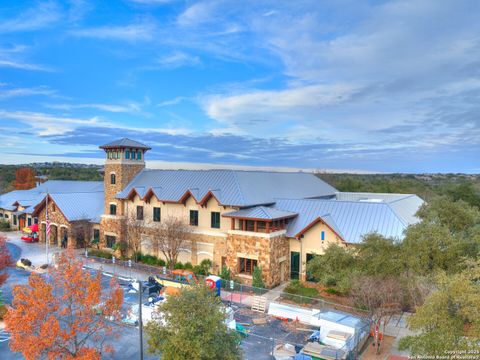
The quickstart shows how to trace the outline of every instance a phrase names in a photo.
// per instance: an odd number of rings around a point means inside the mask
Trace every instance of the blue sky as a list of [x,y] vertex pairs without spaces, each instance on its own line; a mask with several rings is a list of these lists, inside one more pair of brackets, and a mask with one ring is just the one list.
[[152,146],[148,159],[151,167],[243,167],[247,166],[387,172],[480,172],[480,1],[386,1],[261,1],[101,0],[19,1],[2,2],[0,10],[0,154],[2,163],[21,163],[58,160],[75,162],[100,163],[103,156],[97,146],[120,137],[130,137]]

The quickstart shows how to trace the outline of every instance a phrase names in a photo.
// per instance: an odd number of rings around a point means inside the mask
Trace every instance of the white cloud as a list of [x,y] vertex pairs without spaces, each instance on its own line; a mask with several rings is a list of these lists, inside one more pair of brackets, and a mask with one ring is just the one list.
[[9,47],[0,47],[0,67],[17,69],[35,71],[54,71],[51,68],[43,65],[35,64],[23,61],[23,59],[20,59],[23,55],[29,48],[25,46],[21,45],[16,45]]
[[[276,55],[284,65],[283,73],[289,80],[282,86],[275,85],[270,89],[249,88],[236,92],[214,90],[202,97],[200,102],[206,114],[219,122],[221,127],[212,131],[219,133],[227,131],[264,137],[288,135],[293,141],[306,141],[318,138],[375,148],[382,141],[398,142],[399,146],[438,146],[444,143],[456,143],[476,126],[480,126],[480,120],[468,119],[466,113],[478,111],[478,102],[472,92],[480,92],[478,65],[480,57],[480,25],[472,8],[480,10],[480,3],[467,1],[451,3],[432,1],[413,1],[390,1],[379,5],[350,7],[357,12],[348,23],[346,20],[352,10],[344,11],[345,3],[332,10],[335,16],[330,16],[328,6],[318,7],[305,3],[303,7],[282,4],[261,11],[257,8],[242,14],[242,23],[253,40],[244,47],[237,42],[237,46],[226,41],[226,46],[255,54],[263,48]],[[212,17],[200,8],[190,14],[193,20],[189,24],[201,24],[209,18],[220,23],[225,19]],[[409,125],[410,136],[394,129],[405,124]],[[228,6],[216,10],[215,15],[229,12]],[[441,124],[429,126],[429,122]]]
[[164,68],[172,69],[180,67],[189,66],[198,66],[201,62],[199,56],[193,56],[183,52],[177,51],[173,53],[159,58],[156,61],[157,64]]
[[0,67],[4,67],[11,68],[26,70],[41,71],[54,71],[50,68],[42,65],[27,63],[19,61],[6,59],[0,59]]
[[95,103],[81,104],[45,104],[46,107],[53,109],[70,111],[76,109],[85,109],[89,108],[114,113],[133,113],[141,111],[141,105],[136,103],[132,102],[124,105],[110,104]]
[[188,98],[183,96],[179,96],[172,99],[166,100],[161,102],[156,105],[159,107],[163,107],[170,106],[178,104],[187,99]]
[[61,19],[61,10],[57,4],[53,1],[47,1],[45,2],[39,2],[37,6],[27,10],[16,17],[11,19],[5,19],[0,22],[0,33],[6,33],[26,31],[33,31],[50,26]]
[[91,126],[99,123],[98,118],[85,119],[66,117],[61,117],[53,115],[33,112],[13,111],[0,110],[0,117],[17,120],[27,124],[33,129],[38,131],[38,136],[60,135],[79,126]]
[[153,39],[156,31],[156,26],[151,20],[145,19],[128,25],[122,26],[106,26],[91,28],[86,28],[77,30],[73,30],[70,32],[73,36],[80,37],[101,39],[110,40],[133,41],[149,41]]
[[145,5],[165,5],[176,1],[178,0],[129,0],[130,2]]
[[201,24],[205,22],[212,21],[212,12],[215,7],[215,3],[211,1],[206,1],[202,2],[196,3],[190,6],[183,12],[179,15],[177,19],[177,23],[182,26],[193,26]]
[[0,99],[6,99],[15,97],[30,96],[36,96],[38,95],[49,96],[53,95],[57,92],[47,87],[37,87],[33,88],[15,88],[3,90],[0,90]]

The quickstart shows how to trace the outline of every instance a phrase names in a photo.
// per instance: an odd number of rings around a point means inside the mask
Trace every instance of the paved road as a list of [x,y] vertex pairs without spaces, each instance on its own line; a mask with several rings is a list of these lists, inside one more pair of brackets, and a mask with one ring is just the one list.
[[[139,343],[139,335],[138,328],[122,326],[119,338],[111,341],[115,348],[115,353],[106,355],[102,357],[104,359],[127,360],[140,358]],[[19,238],[19,232],[8,233],[7,247],[15,263],[20,257],[30,259],[34,265],[39,266],[44,262],[45,256],[43,250],[45,245],[23,243]],[[12,299],[12,286],[19,284],[25,284],[28,282],[29,272],[13,267],[8,270],[9,277],[6,283],[2,288],[3,297],[6,303],[11,303]],[[8,335],[4,331],[0,329],[0,360],[9,360],[24,359],[20,354],[10,352],[8,345]],[[125,300],[131,303],[136,300],[136,295],[132,294],[125,294]],[[111,278],[104,276],[101,283],[105,287],[109,286]],[[145,354],[145,360],[152,360],[157,358]],[[58,251],[56,247],[51,251]]]

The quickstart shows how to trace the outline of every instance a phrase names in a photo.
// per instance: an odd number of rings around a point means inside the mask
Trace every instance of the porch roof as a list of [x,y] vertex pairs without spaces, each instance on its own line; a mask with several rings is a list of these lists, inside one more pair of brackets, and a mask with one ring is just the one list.
[[255,207],[247,208],[223,214],[224,217],[237,218],[249,219],[262,220],[275,220],[289,218],[299,215],[295,212],[285,211],[269,207],[263,206],[257,206]]

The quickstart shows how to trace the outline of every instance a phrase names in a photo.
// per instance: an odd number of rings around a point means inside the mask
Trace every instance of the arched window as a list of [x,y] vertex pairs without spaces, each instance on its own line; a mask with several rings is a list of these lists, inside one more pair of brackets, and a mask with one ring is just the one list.
[[115,184],[116,184],[116,176],[113,172],[111,175],[110,173],[110,181],[112,185]]

